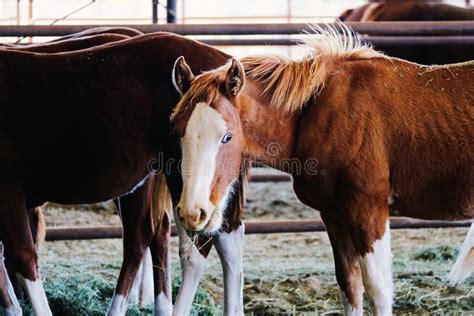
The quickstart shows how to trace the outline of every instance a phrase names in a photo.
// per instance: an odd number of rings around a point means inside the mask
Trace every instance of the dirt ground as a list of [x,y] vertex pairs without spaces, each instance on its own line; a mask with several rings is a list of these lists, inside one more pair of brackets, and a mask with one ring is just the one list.
[[[342,312],[335,279],[331,248],[326,233],[301,233],[291,234],[246,235],[244,263],[245,273],[245,311],[251,315],[297,315],[338,314]],[[466,315],[474,315],[474,281],[472,277],[463,285],[457,288],[449,287],[444,280],[455,258],[456,253],[467,233],[467,228],[443,229],[393,230],[392,235],[393,264],[395,289],[394,314],[446,314],[452,312],[462,312]],[[42,250],[41,258],[44,268],[44,278],[52,277],[55,264],[68,263],[72,266],[88,265],[93,272],[111,280],[115,280],[122,255],[121,240],[96,240],[86,241],[48,242]],[[245,220],[262,220],[319,219],[318,213],[298,202],[289,183],[250,183],[245,216]],[[102,208],[84,211],[52,205],[46,208],[45,213],[48,226],[62,226],[119,225],[119,220],[113,210],[113,205],[105,204]],[[206,274],[201,286],[203,290],[211,295],[217,305],[223,302],[221,269],[217,254],[212,251],[207,263]],[[179,275],[177,239],[172,239],[172,275]],[[110,270],[101,268],[107,263],[113,263]]]

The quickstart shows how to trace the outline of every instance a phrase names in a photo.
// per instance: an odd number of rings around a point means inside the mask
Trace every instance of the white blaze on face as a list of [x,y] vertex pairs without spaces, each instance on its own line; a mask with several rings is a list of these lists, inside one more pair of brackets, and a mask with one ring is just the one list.
[[216,169],[217,157],[221,143],[222,138],[227,131],[226,122],[217,111],[205,103],[202,102],[197,104],[188,122],[184,135],[181,140],[181,144],[183,157],[182,165],[183,189],[179,205],[182,211],[180,215],[185,216],[190,213],[195,212],[201,209],[205,210],[208,216],[212,213],[216,206],[211,203],[210,199],[211,187]]

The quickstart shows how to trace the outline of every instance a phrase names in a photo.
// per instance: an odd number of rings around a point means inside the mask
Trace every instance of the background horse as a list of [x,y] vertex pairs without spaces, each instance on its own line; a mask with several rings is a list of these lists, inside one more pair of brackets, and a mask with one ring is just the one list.
[[[402,60],[389,58],[360,43],[347,27],[340,36],[338,28],[317,29],[322,38],[313,43],[315,51],[311,56],[297,61],[267,55],[248,57],[195,77],[182,57],[176,61],[173,81],[183,97],[171,117],[181,140],[183,160],[188,167],[183,178],[183,191],[178,205],[181,222],[190,231],[214,231],[221,225],[220,214],[229,190],[236,182],[240,163],[243,158],[256,159],[270,166],[292,174],[296,194],[303,203],[320,211],[332,244],[336,268],[336,275],[346,313],[361,315],[364,288],[376,315],[390,315],[392,311],[392,286],[389,214],[429,219],[472,219],[474,215],[474,87],[464,83],[474,81],[474,62],[436,67],[427,67]],[[452,275],[464,278],[471,269],[474,223],[460,255],[461,260]],[[205,174],[201,170],[203,165],[208,167]]]
[[[107,32],[102,34],[96,30],[91,30],[91,32],[82,32],[79,34],[73,34],[68,37],[68,40],[51,42],[42,44],[24,45],[13,45],[5,46],[4,49],[45,53],[63,52],[86,48],[129,38],[129,36],[121,33],[140,35],[141,33],[132,29],[122,28],[112,29],[114,28],[107,28]],[[34,243],[38,248],[38,244],[44,240],[45,227],[44,219],[42,215],[40,207],[28,209],[29,224],[32,234]],[[4,305],[4,309],[11,310],[12,314],[21,313],[19,305],[13,306]],[[15,280],[15,266],[11,264],[9,266],[7,257],[8,270],[14,282]],[[3,298],[3,301],[6,305],[9,302],[16,302],[16,298]],[[20,288],[15,281],[13,286],[18,292]],[[95,33],[99,36],[90,36],[90,33]],[[101,31],[106,29],[101,27]],[[4,292],[6,295],[10,292]],[[43,203],[37,202],[38,205]],[[88,36],[82,33],[88,34]]]
[[391,3],[369,3],[354,9],[347,10],[338,18],[342,21],[351,22],[394,21],[451,21],[474,20],[474,10],[469,8],[464,8],[447,4],[441,3],[399,2]]
[[[73,159],[84,173],[78,177],[86,184],[96,189],[92,191],[83,187],[78,192],[87,192],[80,194],[77,198],[71,187],[66,191],[58,194],[57,187],[49,175],[50,182],[47,181],[46,186],[51,185],[51,191],[41,189],[37,191],[39,180],[38,176],[42,173],[46,174],[46,171],[22,172],[21,177],[26,177],[27,186],[36,201],[41,196],[51,196],[43,199],[57,202],[82,203],[97,200],[104,200],[98,197],[101,193],[105,197],[117,195],[115,185],[123,187],[127,184],[131,183],[130,176],[137,178],[134,164],[145,167],[144,172],[148,167],[144,158],[151,159],[153,156],[153,149],[157,144],[159,149],[170,148],[174,146],[173,142],[163,138],[170,138],[168,125],[166,117],[168,116],[177,98],[173,93],[166,90],[168,84],[161,85],[155,82],[155,78],[166,78],[171,75],[172,62],[177,55],[183,52],[192,51],[192,55],[197,57],[195,66],[197,70],[205,68],[206,64],[214,66],[219,65],[215,58],[221,59],[221,65],[228,57],[228,56],[207,46],[172,35],[156,34],[153,36],[143,36],[138,43],[133,42],[125,44],[126,47],[106,45],[101,52],[100,48],[96,48],[98,52],[91,49],[69,55],[63,53],[59,55],[38,55],[16,52],[2,52],[1,60],[3,66],[7,65],[9,67],[15,64],[15,59],[20,57],[24,61],[29,59],[37,65],[38,59],[54,64],[52,73],[68,76],[77,75],[76,71],[80,73],[84,69],[83,79],[78,81],[69,79],[74,84],[79,84],[81,91],[89,91],[83,85],[94,66],[100,58],[104,58],[98,67],[110,72],[119,61],[109,59],[111,53],[114,57],[127,58],[131,56],[135,61],[143,57],[143,66],[136,69],[129,74],[125,69],[120,69],[120,81],[111,87],[110,92],[120,95],[129,99],[133,94],[135,102],[131,104],[125,104],[118,102],[121,107],[113,109],[113,99],[101,104],[98,108],[102,111],[99,121],[105,122],[102,117],[112,120],[112,127],[105,125],[113,130],[104,131],[96,125],[92,127],[99,130],[102,138],[98,143],[87,136],[92,134],[86,132],[86,139],[80,140],[82,136],[77,134],[79,130],[74,132],[72,128],[63,126],[74,140],[83,144],[77,148],[85,149],[93,156],[99,155],[100,159],[106,160],[111,158],[111,163],[104,167],[105,163],[99,162],[91,161],[89,156],[89,167],[93,168],[95,172],[103,172],[100,178],[100,183],[94,183],[91,179],[95,178],[94,172],[87,171],[86,167],[79,163],[79,157],[84,158],[85,154],[81,153]],[[225,260],[223,263],[226,278],[225,279],[226,288],[232,289],[232,291],[226,291],[226,306],[232,306],[228,309],[236,309],[238,310],[242,308],[241,296],[242,276],[241,272],[234,276],[235,271],[241,271],[241,259],[236,261],[232,256],[232,260]],[[180,291],[180,296],[184,297],[187,301],[192,301],[192,295],[191,290],[195,290],[199,277],[189,278],[190,277],[202,274],[203,257],[200,252],[208,252],[210,248],[210,242],[208,245],[199,251],[195,251],[192,255],[186,256],[182,261],[183,266],[187,264],[191,269],[183,269],[184,277],[183,285]],[[30,267],[36,265],[36,259],[25,260],[23,255],[12,256],[18,263],[23,261],[23,265],[18,265],[20,271],[30,276],[33,281],[38,282],[38,278],[34,268]],[[230,242],[236,242],[235,234],[229,234],[224,232],[221,239],[220,235],[213,238],[213,242],[221,256],[226,249],[226,245]],[[59,105],[59,98],[55,98],[49,110],[50,117],[43,117],[47,121],[55,120],[66,114]],[[55,61],[55,59],[69,59],[75,57],[77,63],[81,65],[80,69],[76,67],[68,68],[71,74],[64,74],[61,70],[62,65],[61,61]],[[112,174],[111,166],[118,168],[119,172],[118,177],[120,181],[113,181],[116,183],[106,185],[102,177],[106,174]],[[81,94],[84,104],[88,102],[97,102],[94,97],[98,97],[102,99],[106,96],[110,97],[106,91],[102,90],[93,95]],[[122,142],[112,135],[116,135],[124,133],[126,131],[130,132],[129,136],[125,138],[126,145],[133,148],[129,150],[126,148],[119,149],[117,146]],[[119,157],[110,158],[108,153],[104,153],[104,148],[99,148],[104,145],[99,143],[105,139],[112,142],[104,144],[112,148],[115,153],[120,152]],[[69,140],[63,139],[58,140],[63,146],[55,144],[56,151],[59,148],[66,149],[66,154],[69,154],[77,150],[68,145]],[[127,81],[127,78],[136,84],[131,90],[127,88],[127,92],[120,90],[113,90]],[[54,164],[41,156],[43,163],[34,162],[40,166],[48,168],[55,169]],[[117,295],[113,302],[118,302],[119,310],[124,312],[124,298]],[[142,49],[149,50],[150,55],[144,56],[141,52],[141,56],[137,56],[132,53]],[[102,78],[97,80],[92,86],[92,91],[96,88],[95,84],[101,83],[109,74],[101,74]],[[62,177],[57,171],[53,173],[53,177],[59,177],[60,181],[72,182]],[[52,132],[46,128],[40,138],[43,140],[47,139],[46,135]],[[85,60],[96,60],[87,67],[82,67]],[[206,56],[210,60],[197,59],[200,53]],[[50,90],[57,92],[51,81],[48,85]],[[27,107],[30,100],[21,100],[20,103]],[[150,99],[149,95],[160,95],[159,103],[156,98]],[[141,259],[140,254],[136,254],[135,261],[140,262]],[[182,250],[188,252],[190,245],[184,245],[187,247],[181,247]],[[139,115],[143,107],[146,113],[152,115]],[[42,305],[37,311],[44,312],[44,300]],[[173,186],[175,191],[179,190],[179,182]],[[57,166],[64,166],[64,162],[60,162],[56,159]],[[132,113],[129,113],[124,107],[131,106]],[[9,73],[7,69],[3,76],[7,73],[15,77],[17,73]],[[152,66],[157,71],[152,73],[148,66]],[[78,184],[73,182],[72,186],[78,190]],[[70,86],[66,95],[73,93]],[[135,120],[140,120],[139,123],[129,124]],[[139,130],[133,130],[134,126],[140,126]],[[239,194],[235,194],[235,198],[240,201]],[[142,80],[137,82],[134,75]],[[73,171],[74,176],[80,173],[77,171]],[[183,48],[182,46],[191,46],[190,49]],[[242,234],[237,234],[238,238],[242,239]],[[95,59],[89,59],[96,53]],[[77,128],[78,121],[73,120]],[[131,122],[121,126],[122,122]],[[117,117],[117,110],[122,116]],[[57,114],[53,109],[63,113]],[[27,249],[27,254],[31,252],[31,249]],[[223,238],[228,235],[232,236],[229,238]],[[14,82],[16,78],[9,78]],[[66,193],[66,197],[59,196]],[[129,151],[135,154],[130,156]],[[24,161],[17,162],[22,165]],[[209,58],[213,54],[214,59]],[[159,123],[156,127],[153,123]],[[238,299],[232,298],[236,296],[236,292]],[[237,304],[237,308],[231,307]],[[106,112],[110,117],[104,115]],[[137,138],[138,134],[143,136]],[[98,151],[92,155],[94,150]],[[141,98],[135,99],[138,95]],[[67,115],[70,121],[71,116]],[[102,154],[108,157],[101,157]],[[48,108],[48,103],[44,105]],[[105,110],[103,105],[107,105]],[[149,241],[144,241],[145,245]],[[145,251],[139,249],[138,252]],[[41,149],[45,150],[48,146]],[[137,76],[137,70],[140,74]],[[23,242],[29,242],[25,239]],[[236,252],[230,252],[231,255]],[[118,309],[112,309],[114,312]],[[51,144],[42,144],[47,145],[51,146]],[[96,115],[95,119],[99,119]],[[30,123],[34,126],[34,122]],[[26,141],[25,137],[22,141]],[[92,144],[88,142],[92,140]],[[97,168],[100,164],[101,168]],[[116,173],[113,177],[117,177]],[[155,144],[150,144],[150,141]],[[25,156],[23,159],[27,160]]]
[[[352,22],[402,21],[447,21],[474,20],[474,9],[466,8],[440,3],[393,2],[395,3],[370,3],[357,8],[345,11],[339,18],[341,21]],[[463,43],[459,43],[455,45],[433,44],[427,44],[412,46],[377,45],[373,47],[391,56],[425,64],[443,64],[461,62],[474,60],[474,46]]]
[[[155,276],[155,283],[159,288],[168,290],[165,295],[171,299],[170,284],[166,287],[168,276],[164,277],[163,272],[168,270],[168,266],[161,266],[168,263],[167,252],[160,249],[168,243],[167,238],[154,243],[157,248],[156,263],[153,265],[150,251],[140,265],[140,271],[131,290],[130,279],[127,275],[130,268],[129,262],[133,259],[135,246],[141,248],[141,235],[145,230],[137,230],[141,220],[146,220],[150,222],[149,227],[153,222],[151,216],[155,216],[152,210],[158,211],[157,207],[153,208],[149,200],[142,201],[140,192],[134,192],[126,197],[127,201],[121,209],[120,216],[123,222],[124,230],[124,259],[121,271],[121,277],[117,285],[119,294],[128,296],[130,289],[133,302],[145,305],[153,303],[153,276]],[[58,40],[46,43],[20,46],[8,46],[9,49],[32,52],[47,53],[64,52],[82,49],[129,38],[133,36],[144,34],[131,28],[109,28],[92,29],[67,36],[65,40]],[[44,228],[44,222],[39,221],[42,217],[40,208],[29,209],[30,226],[35,244],[42,239],[36,237],[38,228]],[[163,218],[163,228],[169,229],[169,222],[168,218]],[[14,266],[10,265],[8,271],[14,277]],[[156,216],[163,217],[163,208]],[[166,302],[162,300],[161,309]],[[151,267],[155,269],[154,274]],[[150,181],[154,179],[153,175]]]

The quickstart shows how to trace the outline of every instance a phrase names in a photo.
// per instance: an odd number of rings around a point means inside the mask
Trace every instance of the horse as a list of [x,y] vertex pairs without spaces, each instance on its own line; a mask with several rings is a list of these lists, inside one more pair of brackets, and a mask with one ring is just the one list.
[[[321,38],[310,44],[314,52],[301,60],[290,60],[272,55],[250,56],[240,60],[232,59],[227,65],[195,76],[182,56],[175,61],[173,82],[182,97],[170,118],[180,139],[183,156],[183,191],[177,207],[181,223],[188,231],[213,232],[221,225],[221,211],[226,204],[227,194],[237,182],[241,160],[252,159],[293,175],[293,189],[300,201],[320,212],[328,233],[333,250],[337,279],[346,315],[361,315],[364,288],[375,315],[391,315],[393,288],[392,284],[389,215],[405,216],[427,219],[462,220],[474,218],[474,87],[465,83],[474,81],[474,62],[441,66],[424,66],[384,55],[361,43],[348,27],[336,24],[314,29]],[[453,282],[461,281],[472,268],[474,237],[474,223],[470,229],[470,237],[465,242],[455,271],[450,271]]]
[[[90,29],[80,33],[72,34],[63,39],[45,43],[20,46],[8,46],[8,48],[24,51],[46,53],[63,52],[81,49],[124,39],[144,34],[136,30],[129,28],[109,28],[100,28]],[[171,297],[169,287],[159,283],[167,282],[168,277],[163,277],[163,271],[168,271],[168,266],[161,266],[167,263],[167,252],[159,249],[158,254],[162,256],[153,266],[152,262],[152,258],[149,250],[140,267],[138,275],[133,285],[131,292],[131,301],[144,305],[153,303],[153,275],[155,275],[156,283],[160,288],[167,290],[166,297]],[[139,194],[134,192],[126,197],[135,204],[125,203],[129,207],[120,208],[121,212],[121,219],[126,219],[123,223],[124,227],[124,263],[122,267],[122,273],[125,277],[118,282],[118,289],[122,289],[124,285],[128,288],[130,278],[126,277],[128,269],[127,263],[133,255],[132,249],[135,245],[139,246],[141,233],[131,234],[139,223],[134,222],[142,216],[151,216],[152,214],[141,215],[141,212],[145,212],[154,209],[150,206],[143,208],[143,201],[138,201],[132,197]],[[36,237],[36,232],[40,229],[44,229],[44,220],[42,216],[40,207],[28,210],[30,227],[32,231],[33,239],[35,245],[45,238]],[[167,238],[155,244],[159,246],[167,244]],[[14,276],[14,267],[9,267],[8,271]],[[162,227],[169,227],[169,223],[164,222]],[[152,267],[155,267],[155,272],[151,271]],[[146,220],[152,220],[152,217]],[[127,292],[122,290],[122,293]]]
[[474,10],[470,9],[443,3],[403,2],[393,2],[391,3],[369,3],[354,9],[349,9],[342,13],[339,19],[345,22],[362,22],[385,21],[451,21],[474,20]]
[[[2,157],[13,185],[6,183],[1,190],[10,203],[0,209],[5,242],[5,250],[17,268],[17,276],[24,284],[30,297],[41,297],[32,303],[36,314],[51,314],[37,271],[36,256],[24,212],[15,211],[36,205],[38,200],[71,204],[97,202],[124,195],[139,188],[149,174],[149,163],[155,159],[158,151],[162,151],[165,163],[180,156],[167,118],[179,97],[168,80],[175,58],[184,53],[194,60],[193,66],[198,71],[212,68],[224,63],[229,56],[206,45],[167,33],[143,36],[73,52],[53,54],[41,54],[11,50],[0,51],[0,115],[3,125],[0,132],[0,142],[6,155]],[[225,310],[242,311],[242,269],[241,254],[228,246],[243,241],[243,225],[240,220],[239,231],[230,229],[215,236],[200,239],[204,244],[190,245],[185,230],[179,229],[181,238],[180,249],[184,280],[177,301],[191,302],[203,269],[204,259],[214,243],[222,259],[225,279]],[[167,166],[167,180],[171,195],[179,196],[181,179],[170,171],[179,168],[177,162]],[[109,313],[125,314],[126,300],[116,292]],[[134,249],[136,258],[132,264],[139,264],[146,248]],[[241,192],[234,192],[235,205],[241,205]],[[22,117],[21,127],[7,123]],[[191,309],[178,305],[174,313]],[[155,313],[160,313],[158,296],[155,302]],[[39,100],[43,103],[40,110],[32,105]],[[81,129],[83,122],[88,122],[88,129]],[[20,79],[26,71],[30,79]],[[143,243],[150,244],[151,235]],[[35,130],[34,136],[27,132]],[[28,96],[21,92],[28,90]],[[35,156],[31,153],[42,153]]]
[[[354,9],[350,9],[344,12],[339,18],[341,21],[350,22],[367,22],[390,21],[449,21],[474,20],[474,9],[470,8],[464,8],[442,3],[425,3],[403,2],[396,2],[392,3],[370,3]],[[391,56],[425,64],[441,64],[454,63],[474,60],[474,51],[473,46],[465,43],[459,43],[455,46],[451,45],[427,44],[411,46],[377,45],[373,47]]]

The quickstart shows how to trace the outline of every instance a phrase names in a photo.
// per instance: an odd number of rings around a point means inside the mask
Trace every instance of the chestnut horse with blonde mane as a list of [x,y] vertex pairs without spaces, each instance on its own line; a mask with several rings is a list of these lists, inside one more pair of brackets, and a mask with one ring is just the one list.
[[[292,174],[294,190],[301,201],[319,211],[326,226],[334,253],[337,279],[346,315],[362,315],[364,289],[376,315],[391,315],[393,288],[392,284],[389,215],[448,220],[470,219],[474,218],[474,86],[466,83],[474,81],[474,62],[435,67],[429,67],[386,56],[361,43],[352,31],[343,25],[316,29],[320,37],[312,43],[313,53],[299,61],[268,55],[248,57],[195,77],[182,57],[175,62],[173,82],[183,96],[172,116],[175,129],[181,138],[183,158],[183,190],[178,206],[181,223],[188,231],[215,231],[221,224],[221,211],[239,173],[242,159],[252,159]],[[462,281],[473,268],[474,224],[450,275],[455,282]]]
[[[136,225],[125,225],[125,235],[135,242],[125,244],[127,255],[123,266],[130,269],[122,271],[109,315],[124,315],[130,287],[147,246],[155,248],[155,277],[163,281],[155,284],[155,315],[168,315],[172,312],[167,263],[167,246],[169,235],[169,220],[165,212],[169,187],[171,194],[179,197],[181,183],[176,175],[178,154],[167,118],[179,98],[169,82],[174,59],[181,54],[195,60],[192,66],[197,72],[222,65],[230,56],[206,45],[168,33],[158,33],[125,40],[96,47],[98,40],[96,36],[69,41],[66,46],[76,49],[87,48],[78,51],[55,54],[33,53],[26,50],[58,52],[58,46],[65,45],[65,41],[21,49],[0,50],[0,117],[4,123],[0,132],[0,144],[4,149],[4,167],[10,166],[0,190],[0,194],[6,203],[0,209],[2,238],[5,242],[5,250],[31,300],[36,315],[47,315],[51,313],[41,284],[37,268],[37,257],[25,216],[24,207],[33,207],[44,201],[64,203],[84,203],[97,202],[120,196],[122,212],[132,217],[123,218],[124,223],[140,223]],[[243,243],[243,228],[240,216],[242,202],[241,189],[233,193],[228,228],[217,235],[200,238],[194,245],[179,224],[181,264],[183,268],[183,280],[174,314],[179,315],[189,313],[198,282],[203,272],[204,259],[214,244],[222,259],[225,289],[225,310],[237,313],[243,312],[242,297],[242,271],[241,252],[234,250],[235,243]],[[164,152],[157,166],[165,169],[168,181],[161,175],[149,175],[151,164],[159,150]],[[0,273],[2,295],[11,295],[8,279]],[[4,307],[17,314],[19,307],[15,299],[6,299],[3,304],[15,304]],[[14,125],[20,114],[23,118],[21,127]],[[174,164],[159,165],[174,161]],[[28,77],[21,77],[27,71]],[[87,129],[82,128],[87,121]]]

